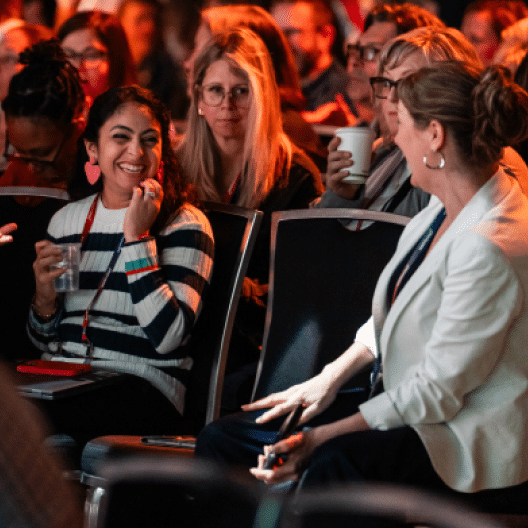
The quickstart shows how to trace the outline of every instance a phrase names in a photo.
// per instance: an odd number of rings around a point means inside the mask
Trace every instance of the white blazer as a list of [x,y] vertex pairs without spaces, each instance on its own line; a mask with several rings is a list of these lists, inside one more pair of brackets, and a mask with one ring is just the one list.
[[372,428],[387,429],[410,425],[418,433],[439,476],[452,488],[465,492],[510,486],[528,480],[528,204],[516,181],[500,169],[475,195],[432,249],[389,308],[387,286],[395,269],[431,224],[443,206],[436,197],[432,197],[430,205],[411,220],[403,232],[394,256],[381,274],[373,299],[373,317],[358,331],[357,339],[382,357],[385,392],[361,405],[360,410]]

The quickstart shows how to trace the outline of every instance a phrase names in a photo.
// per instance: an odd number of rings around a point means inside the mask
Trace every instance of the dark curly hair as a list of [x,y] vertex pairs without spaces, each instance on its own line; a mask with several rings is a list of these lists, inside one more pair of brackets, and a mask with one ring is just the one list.
[[167,224],[169,220],[181,207],[185,203],[196,203],[194,189],[182,179],[180,168],[171,141],[171,126],[170,115],[166,107],[150,90],[134,85],[112,88],[102,94],[95,99],[89,113],[87,124],[79,143],[73,176],[68,187],[68,191],[72,199],[80,199],[102,190],[103,186],[101,178],[92,187],[87,180],[83,167],[88,160],[88,155],[84,146],[84,140],[94,143],[98,142],[100,130],[107,120],[115,114],[122,105],[132,102],[148,108],[161,127],[162,157],[164,173],[163,186],[164,196],[160,212],[152,228],[153,234],[157,234]]
[[11,79],[7,96],[2,103],[2,108],[7,116],[18,117],[43,117],[61,125],[69,125],[75,117],[81,113],[84,104],[85,98],[77,71],[68,61],[57,40],[54,39],[40,42],[22,52],[18,61],[26,66]]

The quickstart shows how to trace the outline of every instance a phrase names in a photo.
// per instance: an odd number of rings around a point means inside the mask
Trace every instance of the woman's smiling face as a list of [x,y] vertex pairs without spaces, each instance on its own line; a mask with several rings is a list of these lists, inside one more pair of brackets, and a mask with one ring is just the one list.
[[162,153],[161,126],[152,114],[149,108],[134,102],[127,102],[120,106],[107,120],[100,129],[97,143],[86,142],[86,146],[88,155],[94,157],[101,170],[105,195],[110,194],[114,197],[131,199],[134,188],[138,186],[140,182],[147,178],[155,178],[161,161]]

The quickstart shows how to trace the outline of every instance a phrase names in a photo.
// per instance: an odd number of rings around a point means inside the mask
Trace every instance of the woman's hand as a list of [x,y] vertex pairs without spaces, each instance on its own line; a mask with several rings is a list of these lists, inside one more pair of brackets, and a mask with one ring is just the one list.
[[338,150],[342,138],[335,136],[328,145],[328,162],[325,182],[327,187],[335,194],[346,199],[354,199],[361,185],[341,181],[348,175],[347,168],[353,165],[352,155],[350,152]]
[[34,304],[38,312],[46,314],[52,313],[55,309],[57,294],[53,285],[53,280],[61,275],[66,271],[64,267],[57,268],[52,267],[62,261],[62,253],[61,249],[48,240],[43,240],[35,243],[36,254],[37,256],[33,266],[36,284],[36,291]]
[[[258,467],[249,470],[253,475],[267,484],[276,484],[288,480],[297,481],[308,464],[315,449],[331,439],[346,434],[369,430],[370,426],[359,411],[350,416],[332,423],[322,425],[292,436],[271,446],[264,446],[264,455],[259,455]],[[282,464],[278,465],[272,469],[263,469],[266,456],[271,453],[280,455],[287,454]]]
[[133,242],[139,240],[143,235],[148,235],[151,227],[159,213],[163,199],[163,191],[160,183],[151,177],[142,181],[134,191],[132,198],[124,219],[123,230],[126,242]]
[[330,376],[323,371],[318,375],[305,382],[299,384],[279,393],[272,394],[258,401],[242,406],[243,411],[247,411],[272,408],[260,416],[256,421],[258,423],[264,423],[290,412],[300,403],[304,403],[306,407],[301,416],[299,423],[303,424],[326,409],[334,400],[340,386],[332,376]]
[[[319,445],[318,438],[318,427],[313,429],[296,434],[271,446],[264,446],[264,455],[259,455],[258,463],[258,467],[249,469],[253,476],[269,485],[277,484],[289,480],[298,481],[304,470],[307,467],[309,459],[315,448]],[[282,463],[276,466],[272,469],[264,469],[264,464],[268,454],[276,454],[287,455]]]
[[13,223],[8,223],[0,228],[0,246],[6,244],[10,242],[12,242],[13,238],[10,234],[11,233],[17,229],[17,224]]

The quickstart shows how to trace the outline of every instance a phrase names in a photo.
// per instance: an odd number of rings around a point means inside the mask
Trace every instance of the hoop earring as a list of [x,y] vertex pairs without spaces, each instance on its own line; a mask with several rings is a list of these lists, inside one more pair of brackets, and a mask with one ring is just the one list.
[[429,165],[427,160],[427,156],[423,156],[423,162],[425,166],[429,169],[436,170],[444,168],[445,164],[445,159],[441,152],[437,152],[440,156],[440,160],[438,164],[439,165],[433,166]]
[[101,172],[100,168],[97,164],[97,162],[93,156],[90,156],[90,160],[84,164],[84,168],[87,179],[90,185],[94,185],[98,180],[100,178]]

